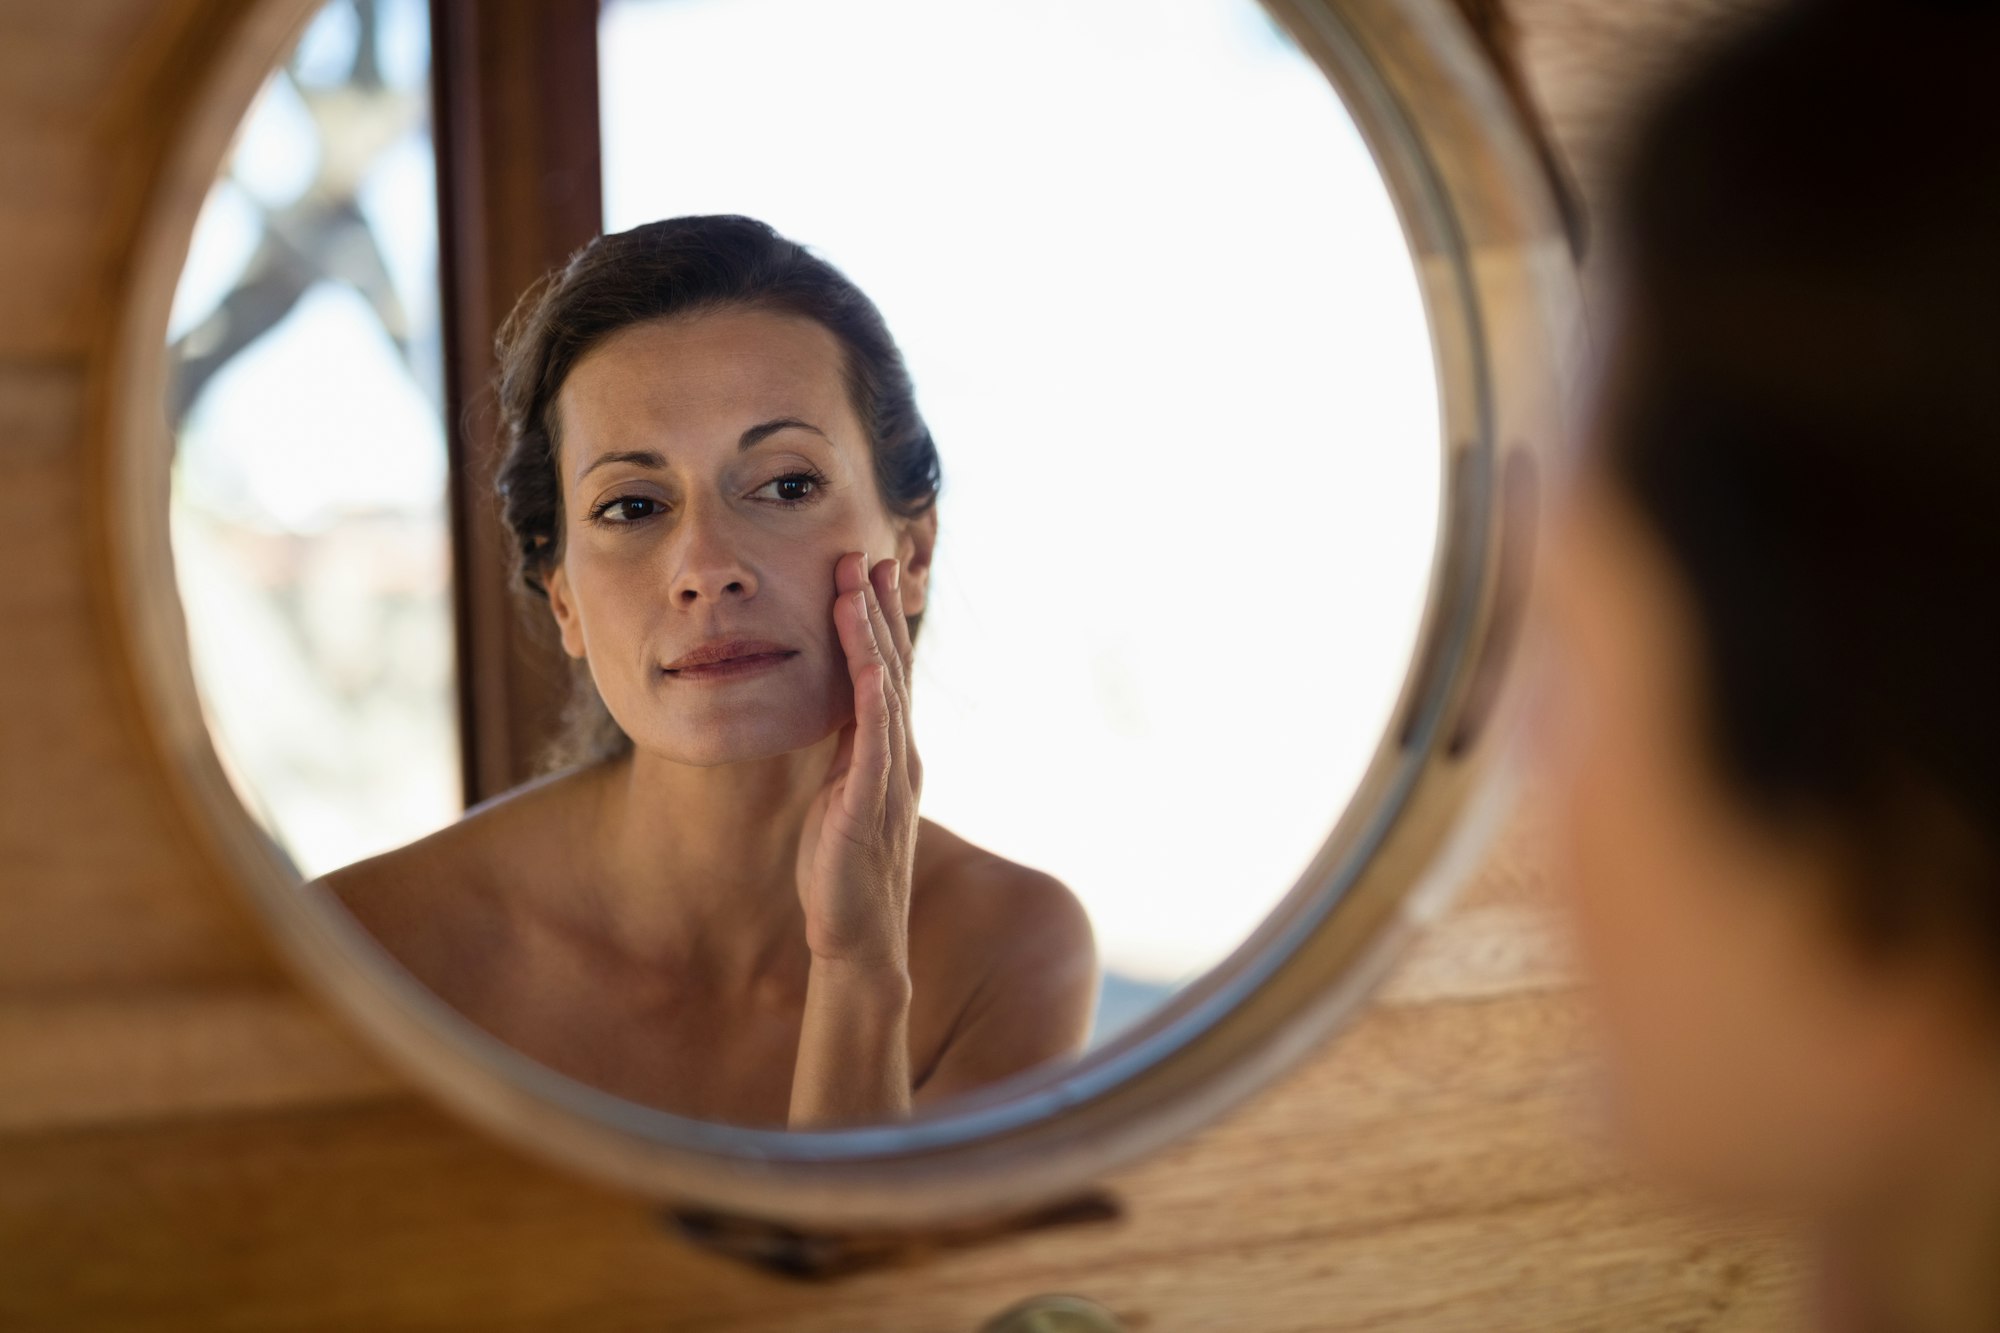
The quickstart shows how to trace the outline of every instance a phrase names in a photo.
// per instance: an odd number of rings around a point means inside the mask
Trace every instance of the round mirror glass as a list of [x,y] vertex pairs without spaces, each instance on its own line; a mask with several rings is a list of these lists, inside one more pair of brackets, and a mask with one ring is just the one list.
[[[230,782],[301,878],[328,888],[411,977],[529,1060],[639,1107],[759,1129],[903,1122],[1090,1057],[1235,951],[1297,883],[1357,792],[1409,677],[1440,538],[1440,391],[1416,268],[1383,176],[1328,79],[1254,0],[607,0],[597,31],[604,231],[629,236],[667,218],[710,247],[723,214],[762,221],[872,303],[900,353],[941,477],[933,500],[897,511],[855,388],[852,338],[770,295],[716,300],[620,322],[583,341],[549,398],[562,555],[517,606],[546,643],[548,672],[581,671],[627,746],[552,767],[467,812],[459,609],[472,571],[453,565],[452,505],[491,505],[500,455],[447,466],[428,21],[420,0],[329,0],[256,100],[199,221],[169,327],[173,553],[201,705]],[[884,535],[902,582],[876,586],[868,641],[887,653],[878,803],[855,797],[879,752],[842,734],[873,718],[840,611],[845,553]],[[629,253],[600,267],[613,304],[640,282]]]

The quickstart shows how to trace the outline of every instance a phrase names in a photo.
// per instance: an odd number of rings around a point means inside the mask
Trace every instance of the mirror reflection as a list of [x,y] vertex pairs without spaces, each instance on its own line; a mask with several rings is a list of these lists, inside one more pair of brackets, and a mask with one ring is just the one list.
[[466,808],[451,618],[468,571],[451,568],[425,16],[418,0],[332,0],[256,103],[200,223],[174,314],[174,545],[197,680],[218,750],[242,797],[300,869],[448,1004],[544,1065],[647,1106],[734,1124],[799,1127],[898,1120],[1101,1044],[1227,955],[1286,893],[1339,816],[1379,743],[1411,658],[1438,530],[1438,395],[1415,273],[1385,186],[1332,87],[1252,0],[1097,0],[987,7],[906,0],[610,0],[599,28],[606,234],[523,296],[505,330],[494,397],[506,438],[473,468],[514,543],[509,583],[571,700],[532,780]]

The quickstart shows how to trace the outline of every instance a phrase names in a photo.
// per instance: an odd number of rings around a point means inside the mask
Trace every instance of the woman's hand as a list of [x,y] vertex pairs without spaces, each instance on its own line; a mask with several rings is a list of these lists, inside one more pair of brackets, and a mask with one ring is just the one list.
[[908,911],[916,843],[921,772],[910,729],[910,636],[901,605],[898,562],[887,558],[868,570],[864,553],[852,553],[836,562],[834,618],[853,689],[853,721],[843,728],[826,781],[808,809],[796,869],[809,946],[815,959],[894,972],[906,971]]
[[853,553],[836,562],[834,618],[854,691],[854,719],[842,730],[826,781],[808,809],[795,868],[812,959],[788,1120],[794,1128],[904,1118],[910,1111],[908,919],[916,848],[921,772],[910,731],[910,637],[901,607],[897,562],[889,558],[869,569],[865,554]]

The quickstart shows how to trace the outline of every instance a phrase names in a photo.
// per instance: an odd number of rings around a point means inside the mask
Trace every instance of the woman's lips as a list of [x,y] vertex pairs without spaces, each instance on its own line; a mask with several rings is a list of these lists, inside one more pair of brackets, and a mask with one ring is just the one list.
[[685,680],[718,680],[754,674],[771,669],[797,656],[797,651],[772,642],[755,640],[718,640],[697,647],[663,669],[666,675]]

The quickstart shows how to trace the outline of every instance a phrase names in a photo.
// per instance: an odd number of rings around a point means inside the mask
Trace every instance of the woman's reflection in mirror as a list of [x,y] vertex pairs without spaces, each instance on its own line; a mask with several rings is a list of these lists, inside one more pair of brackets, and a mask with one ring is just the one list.
[[1815,0],[1760,15],[1676,79],[1633,136],[1607,229],[1615,314],[1587,461],[1542,562],[1559,682],[1542,700],[1557,849],[1609,1044],[1617,1120],[1653,1175],[1695,1192],[1800,1218],[1823,1245],[1821,1312],[1826,1328],[1891,1330],[2000,1329],[2000,591],[2000,8],[1941,0]]
[[[571,661],[575,693],[542,777],[482,804],[437,834],[322,877],[387,949],[445,1000],[519,1050],[575,1078],[653,1107],[732,1124],[803,1128],[900,1121],[915,1109],[1081,1051],[1090,1030],[1099,974],[1090,924],[1061,882],[968,842],[918,814],[923,775],[913,724],[910,665],[930,586],[941,465],[900,354],[875,306],[834,267],[750,217],[673,217],[595,240],[525,295],[502,330],[499,402],[509,439],[497,484],[523,598]],[[1040,584],[1024,542],[1020,578]]]

